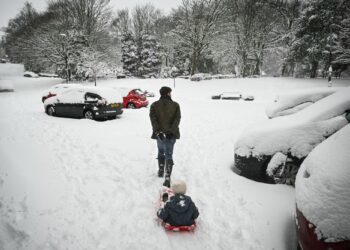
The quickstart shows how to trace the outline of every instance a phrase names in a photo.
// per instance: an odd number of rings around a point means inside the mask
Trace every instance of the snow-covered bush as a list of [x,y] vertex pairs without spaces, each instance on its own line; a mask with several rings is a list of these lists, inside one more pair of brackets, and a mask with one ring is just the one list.
[[213,77],[209,74],[205,73],[197,73],[199,74],[195,74],[190,77],[190,80],[193,81],[211,80],[212,78]]
[[212,78],[215,79],[227,79],[234,78],[237,76],[234,74],[227,74],[225,75],[219,74],[215,75],[213,75]]

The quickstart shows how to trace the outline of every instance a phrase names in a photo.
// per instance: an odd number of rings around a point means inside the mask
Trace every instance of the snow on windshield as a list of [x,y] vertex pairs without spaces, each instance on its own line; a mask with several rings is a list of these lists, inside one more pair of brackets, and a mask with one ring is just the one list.
[[120,93],[116,88],[100,87],[89,87],[87,88],[83,88],[87,91],[98,94],[99,95],[103,98],[109,103],[115,103],[119,102],[120,104],[123,100],[122,97]]
[[307,89],[290,91],[286,93],[281,93],[277,95],[274,101],[267,106],[265,112],[269,118],[286,115],[294,113],[319,100],[341,89],[339,88],[313,88]]
[[297,175],[296,182],[296,200],[298,209],[302,212],[307,219],[317,227],[318,238],[327,238],[327,241],[336,241],[340,239],[350,240],[350,156],[349,152],[350,146],[350,125],[347,125],[313,150],[303,163]]

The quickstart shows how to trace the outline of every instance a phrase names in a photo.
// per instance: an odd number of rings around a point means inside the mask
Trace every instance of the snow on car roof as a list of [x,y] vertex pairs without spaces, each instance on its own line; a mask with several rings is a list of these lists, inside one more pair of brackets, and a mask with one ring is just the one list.
[[69,93],[69,102],[74,103],[79,103],[83,101],[83,97],[86,92],[94,93],[99,95],[103,98],[109,103],[123,102],[122,97],[117,89],[113,88],[103,87],[91,87],[81,86],[83,87],[78,87],[70,88],[58,94],[57,96],[46,99],[44,103],[46,108],[47,104],[51,104],[54,103],[57,98],[61,98],[61,100],[65,100],[66,95]]
[[318,234],[318,238],[326,238],[330,241],[345,240],[350,240],[350,155],[349,151],[350,147],[350,126],[349,124],[314,149],[305,160],[301,166],[296,178],[296,201],[298,209],[302,212],[307,219],[317,227],[316,233]]
[[281,93],[277,95],[274,101],[267,106],[265,112],[269,118],[277,117],[278,116],[287,115],[299,110],[290,110],[299,105],[300,105],[304,105],[298,108],[302,109],[306,107],[304,106],[308,106],[303,104],[307,103],[311,104],[341,89],[342,88],[332,88],[327,87],[323,88],[315,88],[290,91],[286,93]]
[[241,95],[241,93],[239,92],[223,92],[222,95],[222,97],[232,97],[230,96],[235,97],[240,97]]
[[82,89],[87,92],[95,93],[106,99],[108,103],[122,102],[123,101],[122,97],[120,93],[116,88],[102,87],[83,87]]
[[[292,155],[300,157],[306,156],[317,144],[333,133],[347,124],[347,120],[343,116],[333,119],[329,119],[338,116],[343,115],[346,110],[350,109],[350,87],[339,90],[333,94],[294,114],[287,116],[277,117],[272,120],[268,120],[264,123],[260,123],[256,126],[250,127],[243,132],[235,145],[235,153],[242,156],[256,156],[264,154],[271,155],[277,152],[281,152],[286,153],[291,150]],[[298,145],[293,147],[293,145]]]

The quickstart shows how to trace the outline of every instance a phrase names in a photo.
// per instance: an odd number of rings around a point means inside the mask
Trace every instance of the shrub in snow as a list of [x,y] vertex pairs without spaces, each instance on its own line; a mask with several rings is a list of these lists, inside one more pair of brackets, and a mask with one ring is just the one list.
[[195,74],[190,77],[190,80],[193,81],[209,80],[213,79],[211,78],[213,77],[209,74],[205,73],[197,73],[199,74]]
[[237,76],[233,74],[226,75],[218,74],[217,75],[213,75],[212,78],[215,79],[227,79],[234,78]]

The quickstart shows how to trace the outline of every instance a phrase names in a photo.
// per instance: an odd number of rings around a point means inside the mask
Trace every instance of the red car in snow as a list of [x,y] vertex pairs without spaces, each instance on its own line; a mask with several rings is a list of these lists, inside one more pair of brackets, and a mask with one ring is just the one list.
[[136,108],[147,107],[149,103],[145,94],[139,89],[134,89],[130,91],[127,96],[123,97],[123,108],[129,108],[134,109]]
[[350,124],[338,131],[316,147],[308,156],[304,161],[297,175],[295,188],[296,206],[296,228],[298,244],[298,249],[307,250],[350,250],[350,184],[349,180],[350,172],[350,155],[348,150],[350,146]]

